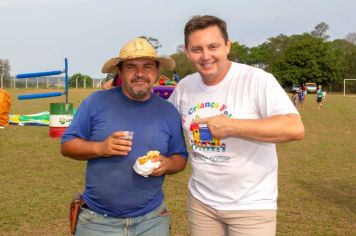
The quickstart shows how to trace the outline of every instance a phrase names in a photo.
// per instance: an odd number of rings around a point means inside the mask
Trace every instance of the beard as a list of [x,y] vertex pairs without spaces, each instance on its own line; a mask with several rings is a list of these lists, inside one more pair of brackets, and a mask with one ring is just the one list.
[[[133,79],[132,79],[129,84],[124,83],[123,86],[129,95],[135,100],[142,100],[148,97],[148,96],[151,92],[153,85],[154,84],[150,85],[150,80],[142,77],[137,77]],[[149,86],[146,88],[131,86],[130,85],[136,82],[146,82]]]

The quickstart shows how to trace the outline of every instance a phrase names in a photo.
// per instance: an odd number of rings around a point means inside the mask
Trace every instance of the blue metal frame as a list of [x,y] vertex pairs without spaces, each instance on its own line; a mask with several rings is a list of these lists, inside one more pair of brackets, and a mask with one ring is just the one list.
[[66,57],[64,60],[65,66],[64,70],[49,71],[43,72],[28,73],[20,74],[16,75],[16,78],[20,79],[27,78],[39,77],[57,75],[64,73],[65,73],[65,89],[63,93],[61,92],[55,92],[40,94],[35,94],[19,95],[18,98],[19,100],[30,99],[42,98],[58,96],[65,94],[66,98],[66,103],[68,103],[68,60]]

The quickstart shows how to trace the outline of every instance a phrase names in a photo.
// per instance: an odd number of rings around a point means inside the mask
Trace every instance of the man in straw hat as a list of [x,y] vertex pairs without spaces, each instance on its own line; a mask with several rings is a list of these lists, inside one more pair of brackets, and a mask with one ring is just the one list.
[[[162,186],[165,174],[173,174],[184,169],[186,165],[187,153],[179,115],[173,105],[151,92],[159,71],[160,66],[170,69],[174,69],[175,63],[171,58],[157,56],[156,51],[146,39],[136,38],[123,46],[118,56],[107,61],[101,70],[106,73],[119,73],[122,79],[122,87],[118,87],[107,90],[96,91],[82,102],[73,120],[62,138],[61,151],[63,155],[78,160],[87,160],[86,178],[85,189],[82,198],[85,203],[80,212],[76,231],[76,235],[126,235],[131,232],[135,235],[169,235],[169,214],[163,200]],[[161,156],[155,157],[153,161],[160,162],[159,166],[147,179],[137,173],[132,169],[138,157],[145,156],[150,150],[158,150]],[[133,138],[127,137],[128,131],[134,132]]]
[[260,69],[230,61],[227,56],[230,50],[230,43],[225,22],[221,19],[214,16],[195,16],[185,24],[185,53],[197,72],[180,81],[169,99],[179,110],[184,120],[183,127],[191,144],[190,159],[193,174],[189,181],[189,209],[190,235],[194,236],[217,235],[233,236],[238,235],[275,235],[277,198],[277,158],[275,144],[304,138],[304,128],[298,112],[284,91],[273,76]]

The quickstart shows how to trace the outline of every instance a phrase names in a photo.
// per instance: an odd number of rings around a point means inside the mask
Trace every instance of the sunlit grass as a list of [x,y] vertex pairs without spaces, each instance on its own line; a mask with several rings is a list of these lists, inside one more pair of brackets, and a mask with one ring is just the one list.
[[[279,163],[279,205],[277,235],[352,235],[356,230],[356,170],[356,98],[337,95],[329,95],[323,110],[317,110],[314,94],[308,96],[302,116],[306,129],[306,136],[304,141],[278,145]],[[83,190],[84,182],[85,162],[75,161],[61,156],[59,149],[59,140],[50,138],[48,134],[48,127],[29,127],[11,126],[0,131],[0,235],[69,235],[68,216],[68,208],[72,195]],[[172,216],[172,235],[188,235],[188,223],[186,214],[187,186],[190,170],[189,165],[185,171],[176,175],[166,177],[164,188],[166,200]],[[28,114],[49,111],[49,102],[64,102],[64,97],[18,101],[16,95],[26,93],[33,93],[37,91],[10,90],[12,97],[12,103],[11,114]],[[80,101],[94,90],[70,91],[70,100],[77,108]]]

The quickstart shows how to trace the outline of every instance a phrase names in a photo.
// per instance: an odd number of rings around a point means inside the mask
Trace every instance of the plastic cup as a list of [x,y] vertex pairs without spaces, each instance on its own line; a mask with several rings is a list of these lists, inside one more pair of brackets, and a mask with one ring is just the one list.
[[134,132],[132,131],[123,131],[127,134],[124,136],[120,138],[124,139],[131,140],[133,139]]

